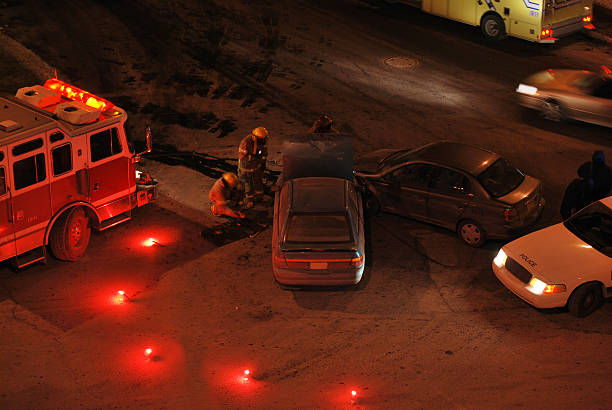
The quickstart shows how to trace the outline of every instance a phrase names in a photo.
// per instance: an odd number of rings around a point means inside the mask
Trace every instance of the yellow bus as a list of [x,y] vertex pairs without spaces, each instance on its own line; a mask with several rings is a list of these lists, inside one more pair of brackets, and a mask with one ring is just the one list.
[[404,0],[403,3],[418,7],[425,12],[458,21],[481,27],[482,34],[489,40],[500,40],[507,36],[512,36],[539,43],[554,43],[561,37],[585,29],[594,29],[592,22],[593,16],[592,12],[593,0]]

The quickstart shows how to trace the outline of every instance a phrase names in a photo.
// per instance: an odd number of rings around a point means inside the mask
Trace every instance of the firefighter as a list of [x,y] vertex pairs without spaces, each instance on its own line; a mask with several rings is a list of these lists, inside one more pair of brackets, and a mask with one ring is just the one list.
[[264,190],[263,180],[267,155],[267,149],[266,144],[269,134],[265,127],[257,127],[240,142],[238,154],[238,177],[244,186],[245,194],[245,208],[250,208],[254,205],[254,200],[260,200],[263,198]]
[[327,115],[322,115],[315,121],[311,127],[308,132],[311,133],[339,133],[332,125],[334,121]]
[[236,174],[229,172],[225,172],[215,183],[212,187],[209,193],[209,198],[211,202],[211,211],[214,216],[220,216],[225,215],[234,218],[244,218],[244,214],[231,208],[237,207],[240,203],[243,194],[241,185]]

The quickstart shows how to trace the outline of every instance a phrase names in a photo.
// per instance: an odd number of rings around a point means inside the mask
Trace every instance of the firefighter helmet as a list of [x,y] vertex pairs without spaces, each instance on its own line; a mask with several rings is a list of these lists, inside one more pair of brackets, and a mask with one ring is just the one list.
[[252,132],[253,135],[260,139],[266,139],[269,135],[269,134],[266,128],[262,127],[256,127]]
[[235,173],[229,172],[225,172],[222,176],[223,179],[228,186],[233,187],[238,183],[238,178]]

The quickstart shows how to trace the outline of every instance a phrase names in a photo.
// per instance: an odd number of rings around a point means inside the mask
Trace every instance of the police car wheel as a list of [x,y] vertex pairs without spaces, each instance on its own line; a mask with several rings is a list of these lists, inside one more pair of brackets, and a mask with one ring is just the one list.
[[503,21],[498,15],[494,14],[489,14],[482,18],[481,25],[481,29],[483,34],[487,40],[494,41],[502,40],[505,36],[505,26]]
[[91,234],[91,229],[90,222],[83,208],[79,207],[75,207],[70,210],[65,212],[58,218],[53,227],[49,239],[49,245],[54,256],[58,259],[68,261],[75,261],[81,258],[87,249]]
[[601,291],[601,287],[595,283],[587,283],[577,288],[572,294],[567,305],[568,309],[574,316],[583,317],[592,313],[600,307],[603,301],[603,297]]
[[468,245],[474,247],[480,247],[485,243],[486,239],[486,235],[484,231],[480,225],[476,222],[471,220],[464,220],[459,223],[457,230],[458,236]]

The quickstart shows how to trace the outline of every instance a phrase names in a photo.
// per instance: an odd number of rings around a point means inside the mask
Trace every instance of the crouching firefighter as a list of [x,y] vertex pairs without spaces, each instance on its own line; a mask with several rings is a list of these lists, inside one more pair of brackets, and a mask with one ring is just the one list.
[[243,195],[243,191],[236,174],[230,172],[226,172],[213,185],[209,193],[209,198],[212,204],[211,207],[211,211],[214,216],[221,216],[223,215],[234,218],[244,218],[244,214],[242,212],[235,210],[240,204]]
[[240,180],[244,185],[245,195],[245,208],[250,208],[254,205],[254,200],[263,200],[264,186],[263,181],[267,155],[267,151],[266,142],[269,134],[265,127],[257,127],[240,142],[238,154],[238,176]]

